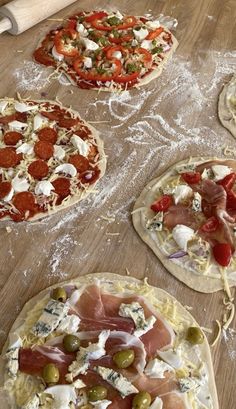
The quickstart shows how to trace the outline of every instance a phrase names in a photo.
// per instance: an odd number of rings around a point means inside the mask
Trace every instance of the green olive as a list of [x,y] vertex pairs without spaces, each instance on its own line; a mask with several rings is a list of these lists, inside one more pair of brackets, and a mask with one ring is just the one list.
[[64,336],[63,341],[63,345],[67,352],[77,352],[79,350],[80,344],[80,340],[77,336],[70,334],[68,334]]
[[42,375],[45,382],[45,383],[49,384],[53,383],[57,383],[59,381],[60,375],[59,370],[54,364],[50,363],[45,366],[44,365],[43,371],[43,375]]
[[202,344],[204,341],[204,336],[200,328],[196,327],[189,327],[187,332],[186,339],[188,341],[192,344],[194,345],[197,344]]
[[67,298],[67,295],[65,289],[61,287],[56,287],[58,288],[53,289],[51,297],[56,300],[61,302],[65,302]]
[[105,399],[107,396],[107,390],[104,386],[100,385],[98,385],[91,387],[87,392],[88,400],[91,401],[91,402]]
[[126,349],[128,350],[124,350],[116,352],[113,356],[113,360],[117,367],[122,369],[127,368],[134,362],[135,356],[134,350],[130,349]]
[[151,403],[151,396],[148,392],[142,391],[135,395],[135,396],[132,401],[132,409],[145,409],[149,408],[149,407]]

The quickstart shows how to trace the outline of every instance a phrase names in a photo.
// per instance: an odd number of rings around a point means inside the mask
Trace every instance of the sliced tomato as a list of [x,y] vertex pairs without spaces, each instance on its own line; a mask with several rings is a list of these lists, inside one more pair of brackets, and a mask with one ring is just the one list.
[[163,195],[163,196],[151,205],[151,209],[155,212],[158,212],[163,211],[163,212],[167,211],[172,204],[173,202],[172,196],[168,195]]
[[99,81],[103,82],[115,80],[118,75],[120,74],[122,67],[121,63],[118,59],[114,59],[110,61],[115,65],[115,69],[111,72],[112,71],[108,68],[106,73],[102,74],[97,73],[95,68],[92,70],[85,70],[81,69],[82,65],[82,60],[83,59],[79,58],[74,61],[73,66],[78,75],[82,78],[88,81]]
[[85,21],[87,22],[91,22],[95,20],[99,20],[103,18],[108,16],[108,14],[107,13],[102,11],[97,11],[99,12],[94,12],[94,13],[86,17],[85,16]]
[[54,61],[53,57],[51,57],[48,53],[44,48],[45,47],[41,47],[36,50],[35,51],[33,55],[36,62],[37,62],[46,66],[56,66],[56,62]]
[[57,52],[66,56],[73,57],[79,54],[78,48],[73,44],[78,37],[78,33],[75,30],[66,28],[59,31],[56,35],[54,39],[55,49],[56,47]]
[[228,191],[232,189],[236,181],[236,173],[233,172],[228,175],[223,179],[218,182],[217,183],[223,186],[226,191]]
[[215,232],[218,228],[220,224],[218,219],[214,216],[210,217],[200,228],[203,232]]
[[132,40],[135,37],[130,33],[129,35],[127,32],[127,34],[119,36],[120,37],[115,37],[110,34],[108,38],[109,38],[109,41],[116,44],[120,44],[124,42],[128,42]]
[[158,27],[160,28],[157,28],[149,33],[145,39],[148,40],[152,40],[154,39],[161,34],[164,30],[162,27]]
[[185,172],[187,173],[182,173],[181,176],[186,183],[191,184],[195,184],[199,183],[199,182],[201,179],[201,174],[198,172]]
[[230,244],[226,243],[217,243],[213,248],[213,254],[215,259],[217,263],[224,267],[228,266],[231,260],[232,254],[232,250]]

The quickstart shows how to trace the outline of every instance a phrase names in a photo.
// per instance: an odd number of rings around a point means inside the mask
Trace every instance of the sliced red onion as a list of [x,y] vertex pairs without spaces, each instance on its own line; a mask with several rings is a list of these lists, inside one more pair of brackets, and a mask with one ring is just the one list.
[[180,258],[188,254],[186,251],[180,250],[180,251],[173,253],[167,257],[170,259]]
[[84,175],[84,177],[86,180],[90,180],[93,176],[93,173],[91,172],[87,173]]

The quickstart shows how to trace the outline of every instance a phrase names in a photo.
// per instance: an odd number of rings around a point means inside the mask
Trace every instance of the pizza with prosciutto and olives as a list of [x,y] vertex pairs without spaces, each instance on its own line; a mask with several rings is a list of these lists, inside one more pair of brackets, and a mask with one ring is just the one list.
[[106,273],[85,276],[44,290],[27,303],[13,325],[0,358],[0,400],[5,403],[4,409],[167,409],[219,409],[209,346],[206,338],[198,324],[185,308],[174,298],[164,291],[133,278]]
[[102,143],[96,130],[80,118],[76,112],[52,101],[17,100],[6,98],[0,100],[0,220],[10,219],[14,221],[35,220],[56,212],[78,202],[88,194],[96,183],[105,173],[106,161]]
[[131,87],[144,85],[160,75],[165,64],[178,46],[178,42],[170,31],[161,25],[158,20],[148,20],[148,18],[123,15],[118,11],[114,13],[110,13],[103,11],[95,11],[91,12],[80,12],[67,19],[63,26],[50,31],[34,52],[34,58],[38,63],[53,67],[67,76],[73,84],[81,88],[92,88],[110,91],[116,89],[126,89]]
[[133,214],[133,223],[136,230],[144,241],[148,244],[167,269],[173,275],[190,287],[198,291],[208,293],[217,291],[223,288],[227,290],[231,286],[236,286],[236,259],[235,255],[236,239],[236,161],[223,159],[192,158],[177,164],[168,170],[164,174],[150,182],[142,192],[135,204]]

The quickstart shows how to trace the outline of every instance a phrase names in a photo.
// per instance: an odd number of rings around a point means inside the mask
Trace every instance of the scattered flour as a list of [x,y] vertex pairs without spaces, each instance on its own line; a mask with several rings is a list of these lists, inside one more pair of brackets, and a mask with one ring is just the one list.
[[32,61],[24,61],[15,70],[13,74],[16,79],[17,83],[17,90],[28,91],[32,91],[37,89],[39,90],[43,88],[48,85],[48,79],[49,71],[45,67],[38,64]]

